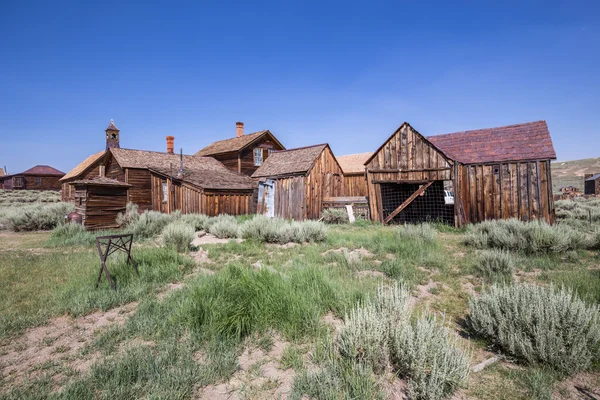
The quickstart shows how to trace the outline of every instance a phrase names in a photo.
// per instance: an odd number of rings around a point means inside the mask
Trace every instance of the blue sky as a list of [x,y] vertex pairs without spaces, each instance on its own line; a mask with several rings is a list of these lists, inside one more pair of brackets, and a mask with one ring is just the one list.
[[596,1],[468,1],[319,2],[297,1],[257,2],[116,2],[0,1],[0,137],[0,165],[6,165],[9,172],[19,172],[37,164],[49,164],[66,172],[90,154],[104,149],[104,130],[112,117],[121,131],[121,147],[165,151],[165,135],[175,135],[175,146],[191,154],[213,141],[234,136],[236,120],[245,122],[246,133],[269,128],[287,148],[329,142],[336,155],[375,150],[404,120],[426,135],[497,126],[546,119],[560,160],[600,156],[600,2]]

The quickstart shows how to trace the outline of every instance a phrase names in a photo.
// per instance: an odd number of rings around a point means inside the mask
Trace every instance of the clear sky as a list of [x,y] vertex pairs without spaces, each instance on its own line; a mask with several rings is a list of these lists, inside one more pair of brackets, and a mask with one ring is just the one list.
[[175,147],[191,154],[211,142],[234,136],[236,120],[245,122],[246,133],[269,128],[287,148],[329,142],[336,155],[374,150],[405,120],[425,136],[543,119],[547,121],[560,160],[600,156],[600,1],[432,1],[350,2],[307,1],[181,2],[42,1],[0,0],[0,165],[6,165],[10,173],[20,172],[36,164],[49,164],[66,172],[86,157],[105,148],[104,131],[112,117],[121,131],[121,147],[165,151],[165,135],[175,135]]

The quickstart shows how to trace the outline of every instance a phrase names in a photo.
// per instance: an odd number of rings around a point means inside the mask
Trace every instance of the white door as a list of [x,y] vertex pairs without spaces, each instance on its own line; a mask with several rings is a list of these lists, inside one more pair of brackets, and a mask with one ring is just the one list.
[[257,213],[264,215],[271,218],[274,217],[274,206],[275,184],[274,180],[267,180],[264,182],[259,182],[258,198]]

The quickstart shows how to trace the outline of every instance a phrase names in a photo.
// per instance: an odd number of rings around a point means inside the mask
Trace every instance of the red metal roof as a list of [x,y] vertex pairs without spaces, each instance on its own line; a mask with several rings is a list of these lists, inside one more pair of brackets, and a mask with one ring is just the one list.
[[47,165],[37,165],[19,174],[14,174],[17,175],[56,175],[61,176],[65,175],[65,173]]
[[427,139],[442,151],[450,158],[465,164],[512,161],[529,160],[556,159],[556,155],[546,121],[537,121],[521,124],[452,133],[427,137]]

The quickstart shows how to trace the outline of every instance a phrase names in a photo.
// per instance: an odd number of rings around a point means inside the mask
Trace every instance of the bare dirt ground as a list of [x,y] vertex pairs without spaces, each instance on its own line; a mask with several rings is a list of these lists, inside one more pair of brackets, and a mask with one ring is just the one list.
[[[21,382],[24,378],[32,378],[40,374],[44,370],[44,366],[53,365],[82,372],[86,372],[94,361],[98,358],[98,354],[82,356],[80,351],[93,339],[94,333],[113,325],[122,325],[130,315],[135,312],[138,302],[134,302],[103,312],[99,311],[77,318],[63,316],[50,320],[48,324],[27,330],[23,335],[0,348],[0,366],[4,379],[13,380],[17,383]],[[60,376],[54,376],[56,380]]]

